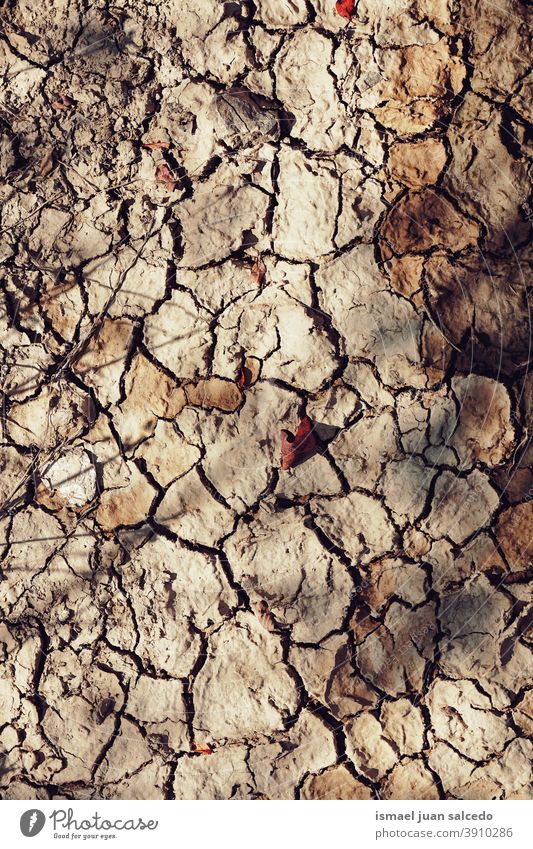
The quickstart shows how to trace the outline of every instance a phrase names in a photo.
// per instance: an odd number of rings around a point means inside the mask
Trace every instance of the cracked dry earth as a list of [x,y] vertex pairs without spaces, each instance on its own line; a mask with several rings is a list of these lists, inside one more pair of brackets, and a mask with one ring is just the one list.
[[[530,592],[533,497],[533,385],[530,362],[528,148],[528,6],[518,0],[344,0],[342,16],[332,0],[153,0],[6,0],[0,36],[2,377],[0,639],[0,784],[2,798],[514,799],[531,797],[532,726]],[[310,436],[291,436],[311,424]]]

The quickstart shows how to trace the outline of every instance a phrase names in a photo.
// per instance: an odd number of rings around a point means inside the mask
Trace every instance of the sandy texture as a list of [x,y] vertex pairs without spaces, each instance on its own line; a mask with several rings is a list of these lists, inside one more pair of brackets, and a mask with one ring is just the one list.
[[351,19],[339,15],[332,0],[221,2],[217,0],[52,0],[48,3],[6,0],[0,14],[0,358],[2,405],[0,456],[0,794],[3,798],[350,799],[528,798],[532,796],[531,602],[533,491],[531,333],[528,274],[531,207],[528,198],[528,6],[518,0],[358,0]]

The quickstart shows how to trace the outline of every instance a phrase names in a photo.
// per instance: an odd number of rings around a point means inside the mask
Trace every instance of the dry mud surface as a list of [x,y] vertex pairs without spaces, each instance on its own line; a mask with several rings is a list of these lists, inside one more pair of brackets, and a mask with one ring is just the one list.
[[344,0],[342,16],[332,0],[113,0],[7,0],[1,10],[1,443],[0,704],[1,794],[3,798],[256,798],[513,799],[531,797],[532,729],[530,595],[533,483],[530,437],[533,419],[528,282],[530,207],[528,171],[528,6],[518,0]]

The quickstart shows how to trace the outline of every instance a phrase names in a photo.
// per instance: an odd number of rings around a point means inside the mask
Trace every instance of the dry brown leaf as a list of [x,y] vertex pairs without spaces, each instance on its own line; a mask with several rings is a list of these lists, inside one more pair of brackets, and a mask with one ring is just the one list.
[[281,430],[281,469],[286,470],[292,468],[313,452],[318,447],[318,442],[313,432],[311,421],[308,416],[304,416],[301,420],[295,435],[287,430]]
[[40,162],[39,167],[39,175],[44,177],[51,173],[54,168],[54,147],[50,147],[46,149],[45,153]]
[[261,257],[258,257],[253,264],[251,268],[251,275],[252,279],[256,284],[260,286],[264,281],[266,273],[266,266],[264,262]]

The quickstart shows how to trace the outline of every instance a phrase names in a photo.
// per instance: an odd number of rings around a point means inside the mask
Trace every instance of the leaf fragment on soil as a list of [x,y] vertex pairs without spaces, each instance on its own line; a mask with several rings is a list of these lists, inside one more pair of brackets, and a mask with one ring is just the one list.
[[75,102],[71,97],[65,94],[61,93],[55,100],[51,102],[51,107],[56,110],[64,110],[74,106]]
[[338,0],[335,5],[337,13],[346,19],[350,20],[354,10],[354,0]]
[[208,743],[197,743],[193,740],[191,751],[196,754],[209,755],[213,753],[213,750]]
[[238,371],[237,384],[239,388],[244,389],[252,387],[258,380],[261,370],[261,362],[257,358],[252,356],[253,357],[244,357]]
[[39,164],[39,175],[45,177],[53,171],[54,167],[54,147],[47,147],[46,151]]
[[165,186],[169,192],[173,192],[178,182],[176,181],[167,165],[164,163],[160,163],[156,169],[156,182],[165,185]]
[[260,623],[267,631],[271,632],[275,630],[275,621],[267,603],[265,600],[261,600],[261,601],[253,605],[253,609]]
[[252,279],[256,284],[260,286],[264,282],[266,271],[266,266],[264,262],[261,257],[258,257],[253,264],[251,268],[251,275]]
[[170,142],[164,141],[153,141],[151,142],[142,142],[142,147],[149,149],[158,150],[166,150],[170,148]]
[[310,418],[306,415],[301,420],[295,435],[285,429],[281,431],[281,469],[286,470],[292,468],[304,459],[317,448],[318,442],[313,432],[313,428]]

